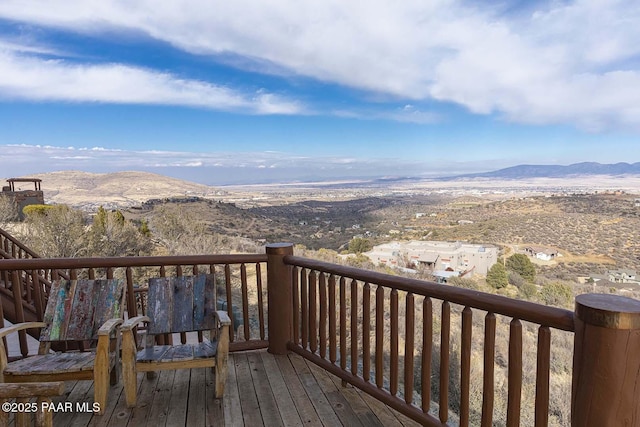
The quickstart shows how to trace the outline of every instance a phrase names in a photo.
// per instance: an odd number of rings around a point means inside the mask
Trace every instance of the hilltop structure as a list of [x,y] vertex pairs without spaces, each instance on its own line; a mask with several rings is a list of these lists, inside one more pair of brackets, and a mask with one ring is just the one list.
[[[36,204],[44,204],[44,195],[41,189],[41,179],[31,178],[11,178],[6,180],[9,185],[3,186],[0,195],[11,198],[16,202],[19,217],[22,221],[24,218],[23,208],[26,206]],[[34,185],[34,189],[24,189],[18,185],[22,183],[31,183]]]
[[372,262],[399,268],[422,268],[431,271],[434,276],[443,278],[443,282],[450,276],[462,276],[468,274],[476,274],[485,275],[491,266],[497,262],[498,256],[498,248],[485,245],[469,244],[460,242],[418,241],[401,242],[395,241],[390,243],[375,246],[371,251],[364,253]]

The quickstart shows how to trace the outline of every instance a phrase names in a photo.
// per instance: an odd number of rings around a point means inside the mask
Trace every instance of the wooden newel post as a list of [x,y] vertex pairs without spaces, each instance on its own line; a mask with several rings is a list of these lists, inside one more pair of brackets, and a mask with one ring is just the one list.
[[573,427],[604,427],[611,426],[640,427],[640,301],[620,296],[603,294],[584,294],[576,297],[574,363],[573,371],[571,423]]
[[292,284],[290,267],[283,263],[283,257],[287,255],[293,255],[293,244],[287,243],[278,243],[266,245],[267,263],[267,268],[268,312],[268,337],[269,341],[268,352],[275,354],[287,354],[287,344],[291,339],[291,321],[292,313],[291,288]]

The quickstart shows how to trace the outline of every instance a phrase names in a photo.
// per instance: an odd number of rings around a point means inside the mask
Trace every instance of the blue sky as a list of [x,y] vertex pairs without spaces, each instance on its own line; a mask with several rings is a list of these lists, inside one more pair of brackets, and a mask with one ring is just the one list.
[[518,164],[567,164],[584,161],[608,163],[640,160],[640,3],[614,0],[477,2],[449,0],[368,1],[316,0],[302,2],[275,0],[268,2],[193,0],[187,3],[172,1],[48,0],[3,0],[0,4],[0,178],[70,169],[98,172],[145,170],[214,185],[238,183],[402,176],[438,176],[491,170]]

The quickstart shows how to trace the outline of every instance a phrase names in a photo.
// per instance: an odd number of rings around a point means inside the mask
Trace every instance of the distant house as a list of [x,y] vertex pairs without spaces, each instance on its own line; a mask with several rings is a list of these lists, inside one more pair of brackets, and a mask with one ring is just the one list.
[[610,270],[604,274],[591,274],[587,280],[590,279],[594,283],[599,285],[606,284],[626,284],[639,285],[640,281],[635,270],[625,269],[620,269],[616,270]]
[[453,270],[458,275],[471,271],[484,276],[491,266],[496,263],[498,251],[497,247],[456,242],[424,241],[412,241],[402,242],[396,241],[375,246],[370,252],[363,253],[374,263],[389,265],[404,265],[409,259],[412,264],[427,270],[434,271]]
[[611,282],[618,283],[638,283],[636,272],[635,270],[623,269],[619,269],[617,270],[609,270],[607,274],[608,278]]
[[556,250],[540,247],[530,246],[524,248],[525,253],[532,257],[545,261],[550,261],[554,259],[558,256],[558,252]]

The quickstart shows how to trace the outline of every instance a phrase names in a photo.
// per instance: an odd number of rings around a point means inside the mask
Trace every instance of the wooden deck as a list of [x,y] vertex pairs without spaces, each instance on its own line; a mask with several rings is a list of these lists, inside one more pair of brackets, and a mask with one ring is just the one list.
[[297,355],[275,356],[264,350],[230,354],[228,379],[223,400],[215,400],[213,376],[210,369],[197,369],[159,372],[154,379],[148,380],[143,373],[138,375],[139,391],[137,407],[132,409],[126,407],[122,383],[111,387],[106,413],[102,416],[76,411],[76,402],[90,405],[93,401],[93,386],[91,381],[67,382],[65,395],[53,400],[59,403],[72,402],[74,410],[54,413],[54,426],[110,426],[155,426],[297,426],[417,426],[418,424],[350,385],[343,388],[339,379]]

